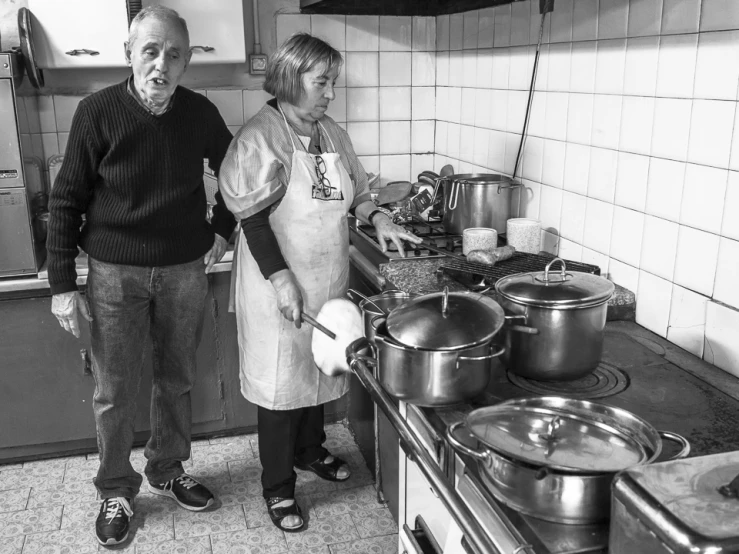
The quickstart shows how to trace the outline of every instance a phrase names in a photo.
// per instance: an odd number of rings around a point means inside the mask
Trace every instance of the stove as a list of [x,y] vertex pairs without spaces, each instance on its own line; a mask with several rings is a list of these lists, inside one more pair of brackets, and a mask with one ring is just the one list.
[[[462,236],[446,233],[440,219],[428,221],[408,221],[401,224],[405,229],[421,238],[430,245],[453,254],[462,255]],[[373,247],[386,258],[381,263],[398,259],[402,259],[394,244],[389,245],[389,250],[383,254],[378,242],[374,226],[363,224],[355,221],[354,225],[349,228]],[[424,259],[445,257],[442,253],[434,252],[420,245],[415,245],[411,243],[405,243],[409,246],[406,250],[406,258],[415,258]],[[499,244],[505,244],[504,237],[499,237]]]
[[[543,382],[519,377],[498,366],[485,394],[465,404],[443,409],[422,409],[430,425],[440,433],[453,423],[463,420],[470,411],[502,401],[526,396],[555,395],[595,401],[625,409],[641,417],[657,429],[680,434],[691,443],[691,457],[739,450],[739,396],[730,394],[735,387],[721,386],[726,377],[717,369],[696,359],[688,365],[686,356],[675,358],[659,345],[660,339],[631,322],[607,323],[602,362],[593,374],[572,382]],[[580,552],[607,552],[609,524],[589,525],[567,525],[548,522],[518,513],[485,490],[485,496],[493,512],[503,515],[504,522],[513,529],[521,544],[530,544],[530,550],[539,554],[560,554]],[[475,460],[461,456],[464,465],[463,472],[478,483],[482,483]],[[663,441],[663,453],[659,461],[665,461],[681,448],[675,443]]]

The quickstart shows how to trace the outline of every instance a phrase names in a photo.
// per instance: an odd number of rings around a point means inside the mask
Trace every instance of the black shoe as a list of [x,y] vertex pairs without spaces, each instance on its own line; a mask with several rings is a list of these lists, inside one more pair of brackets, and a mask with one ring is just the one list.
[[104,546],[111,546],[119,544],[125,541],[128,537],[129,525],[130,519],[133,515],[131,504],[131,499],[122,497],[116,497],[114,498],[104,499],[101,504],[100,512],[96,520],[96,535],[99,542]]
[[149,491],[155,494],[172,498],[183,508],[192,511],[200,511],[206,509],[215,502],[214,495],[203,485],[184,472],[182,475],[166,483],[158,484],[149,483]]
[[[306,471],[311,471],[323,479],[331,481],[338,481],[338,482],[347,480],[351,475],[350,473],[342,478],[338,478],[338,471],[344,466],[348,471],[349,468],[346,462],[340,458],[329,454],[325,458],[316,460],[310,464],[294,463],[294,467]],[[326,463],[326,460],[330,457],[334,458],[330,463]]]

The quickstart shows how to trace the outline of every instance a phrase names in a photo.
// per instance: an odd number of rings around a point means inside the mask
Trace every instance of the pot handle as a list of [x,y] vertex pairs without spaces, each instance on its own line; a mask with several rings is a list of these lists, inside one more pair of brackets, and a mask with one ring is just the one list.
[[458,421],[449,426],[446,431],[446,436],[448,441],[454,449],[461,453],[471,456],[483,462],[487,465],[490,465],[491,461],[489,451],[484,451],[480,452],[470,448],[460,442],[454,435],[455,430],[466,423],[463,421]]
[[[507,329],[511,331],[519,332],[532,335],[536,335],[539,334],[539,329],[531,327],[522,325],[507,325]],[[506,322],[511,320],[520,319],[526,319],[526,315],[506,315],[505,318]]]
[[658,431],[659,436],[663,439],[670,440],[676,442],[682,446],[682,449],[676,454],[668,460],[675,460],[684,458],[688,456],[691,450],[690,444],[685,438],[678,434],[670,432],[664,431]]
[[497,193],[500,194],[501,190],[510,189],[521,187],[523,186],[523,183],[517,182],[511,182],[511,183],[504,185],[498,185],[498,188]]
[[[465,361],[478,361],[482,360],[491,359],[502,355],[505,351],[505,347],[501,347],[498,351],[482,356],[477,356],[473,357],[467,356],[457,356],[457,369],[459,368],[459,364],[460,360]],[[492,345],[491,348],[492,351]]]
[[453,211],[457,205],[459,189],[459,182],[455,180],[452,183],[450,193],[450,197],[449,201],[447,205],[448,209]]

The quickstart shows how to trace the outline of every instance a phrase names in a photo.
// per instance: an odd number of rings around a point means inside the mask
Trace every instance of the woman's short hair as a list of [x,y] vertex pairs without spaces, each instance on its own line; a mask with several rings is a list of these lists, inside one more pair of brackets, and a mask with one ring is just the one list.
[[307,33],[297,33],[287,40],[270,56],[267,66],[266,79],[263,85],[263,89],[280,100],[294,105],[299,103],[305,91],[302,82],[302,75],[312,70],[319,64],[325,64],[327,72],[344,64],[340,53],[326,42]]
[[139,24],[144,20],[148,18],[154,19],[163,22],[169,22],[179,27],[184,34],[189,44],[189,33],[185,19],[180,16],[174,9],[159,5],[153,5],[145,7],[139,11],[130,24],[128,42],[130,48],[134,43],[137,37]]

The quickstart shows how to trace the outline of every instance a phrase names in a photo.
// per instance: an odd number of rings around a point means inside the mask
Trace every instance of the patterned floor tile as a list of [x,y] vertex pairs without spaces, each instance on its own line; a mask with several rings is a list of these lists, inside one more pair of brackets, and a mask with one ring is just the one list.
[[210,537],[206,536],[196,537],[180,540],[166,541],[157,543],[145,544],[136,544],[136,554],[210,554],[212,551]]
[[[251,497],[242,503],[248,528],[254,528],[273,525],[267,510],[266,503],[261,495],[258,497]],[[307,522],[316,517],[315,511],[313,507],[312,499],[306,496],[297,495],[296,500]]]
[[216,511],[208,512],[192,512],[180,511],[175,514],[175,536],[178,540],[185,538],[240,530],[246,528],[246,521],[243,509],[241,505],[235,505],[233,506],[223,506]]
[[66,467],[69,467],[80,464],[84,464],[89,461],[87,455],[79,455],[77,456],[73,456],[64,458]]
[[351,518],[348,514],[342,514],[334,517],[328,520],[324,520],[317,518],[309,521],[306,526],[305,530],[299,533],[286,533],[285,535],[290,551],[302,552],[307,548],[347,541],[355,540],[359,538],[358,533]]
[[175,539],[174,522],[174,515],[165,513],[146,514],[136,507],[130,526],[129,539],[137,548],[141,545],[148,545],[166,541],[171,541]]
[[23,463],[5,463],[7,464],[0,463],[0,472],[5,471],[9,471],[13,470],[20,469],[23,467]]
[[19,511],[27,508],[29,496],[30,496],[31,488],[27,487],[25,488],[13,489],[0,492],[0,513]]
[[24,470],[32,471],[38,474],[52,473],[53,471],[66,466],[67,458],[65,457],[57,457],[59,458],[54,458],[24,462],[23,467]]
[[58,530],[61,522],[62,506],[56,506],[44,509],[26,510],[0,514],[0,537],[5,538],[34,533]]
[[36,533],[27,535],[23,550],[27,553],[82,554],[91,554],[98,551],[99,544],[94,534],[94,530],[91,526],[89,529],[69,529],[43,533]]
[[236,483],[238,482],[259,480],[261,478],[262,468],[259,460],[255,458],[250,459],[240,460],[227,463],[232,482]]
[[89,460],[82,463],[73,464],[67,466],[64,476],[64,483],[83,482],[91,483],[93,478],[97,475],[100,464],[98,460]]
[[238,504],[242,504],[248,501],[252,498],[257,497],[261,502],[262,496],[262,489],[261,482],[257,480],[253,481],[246,481],[238,483],[226,483],[220,484],[218,488],[213,490],[214,493],[224,506]]
[[191,468],[187,469],[188,473],[204,485],[214,491],[220,490],[224,485],[232,482],[227,462],[219,462],[212,464],[196,464]]
[[92,529],[100,509],[100,501],[91,501],[74,504],[65,504],[63,508],[61,524],[61,529],[71,529],[88,528]]
[[398,527],[393,518],[388,508],[384,508],[379,510],[359,510],[351,512],[352,519],[358,531],[360,537],[364,538],[394,534],[398,534]]
[[332,544],[329,546],[331,554],[397,554],[398,550],[398,535],[385,535],[387,536],[376,537],[336,544]]
[[285,540],[285,534],[274,526],[230,532],[211,535],[213,554],[283,554],[287,549],[287,544]]
[[26,538],[22,535],[8,539],[9,538],[5,538],[0,544],[0,554],[21,554],[23,547],[25,539]]
[[30,468],[24,467],[21,469],[12,471],[0,472],[0,490],[5,490],[29,487],[35,487],[44,488],[56,486],[62,483],[65,471],[65,465],[55,466],[31,466]]
[[87,480],[60,484],[53,488],[38,488],[34,487],[31,491],[28,508],[36,508],[45,506],[69,504],[76,504],[88,501],[94,501],[97,497],[97,492],[91,481]]
[[254,459],[253,452],[249,443],[244,441],[234,443],[224,443],[213,445],[208,444],[198,448],[193,447],[193,454],[192,458],[195,463],[205,463],[228,462],[247,459]]
[[327,439],[323,446],[333,453],[341,453],[351,449],[356,449],[357,445],[353,436],[348,428],[342,424],[325,425],[325,430]]
[[317,517],[322,518],[329,518],[341,514],[359,511],[384,508],[377,501],[376,492],[373,486],[364,486],[355,488],[312,494],[311,498]]

